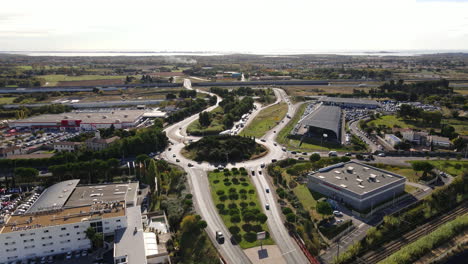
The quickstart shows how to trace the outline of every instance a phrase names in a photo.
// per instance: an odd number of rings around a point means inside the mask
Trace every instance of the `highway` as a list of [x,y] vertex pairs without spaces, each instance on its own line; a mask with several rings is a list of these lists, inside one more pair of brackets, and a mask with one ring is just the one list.
[[[183,167],[188,174],[189,183],[191,188],[196,209],[208,224],[207,233],[214,243],[225,260],[229,263],[250,263],[250,261],[239,246],[233,244],[230,240],[231,235],[218,214],[218,212],[212,200],[211,193],[207,176],[207,172],[215,169],[218,164],[210,164],[206,162],[197,163],[184,157],[180,153],[189,140],[196,141],[199,137],[188,136],[186,130],[189,124],[198,118],[198,113],[164,129],[172,144],[161,155],[165,160]],[[298,246],[290,236],[283,223],[281,216],[281,211],[272,192],[266,193],[266,189],[273,190],[271,183],[267,180],[265,172],[258,174],[261,170],[261,164],[270,164],[274,158],[278,160],[287,157],[287,153],[281,149],[281,146],[274,141],[278,132],[291,120],[286,117],[279,124],[266,133],[262,139],[257,139],[258,143],[263,145],[269,150],[268,154],[258,159],[232,164],[224,164],[227,168],[238,167],[244,167],[250,172],[253,170],[257,172],[255,176],[251,177],[254,184],[259,194],[259,196],[264,212],[268,217],[267,223],[269,227],[271,235],[275,241],[287,263],[308,263],[308,261]],[[286,94],[283,90],[274,88],[274,91],[277,97],[277,102],[259,109],[249,117],[248,123],[263,109],[276,103],[283,101],[288,102],[288,115],[292,117],[297,109],[289,100]],[[214,235],[217,230],[222,231],[226,237],[226,242],[221,245],[216,242]],[[210,111],[217,107],[222,98],[218,98],[218,103],[206,109],[205,111]],[[184,82],[184,87],[191,89],[190,83]],[[269,204],[270,210],[265,209],[265,204]]]

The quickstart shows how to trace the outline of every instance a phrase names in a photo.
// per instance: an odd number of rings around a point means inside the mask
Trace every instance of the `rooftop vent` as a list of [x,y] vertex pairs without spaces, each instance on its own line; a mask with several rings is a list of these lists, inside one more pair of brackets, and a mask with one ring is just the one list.
[[348,166],[346,170],[351,173],[354,171],[354,167],[350,166]]
[[322,179],[326,178],[325,177],[321,175],[317,176]]
[[341,187],[346,188],[347,188],[347,186],[343,184],[340,184]]

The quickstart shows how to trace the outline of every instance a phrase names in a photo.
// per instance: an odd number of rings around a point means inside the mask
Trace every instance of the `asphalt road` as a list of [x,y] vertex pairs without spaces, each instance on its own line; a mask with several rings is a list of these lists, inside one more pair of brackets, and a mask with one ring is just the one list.
[[[197,210],[208,224],[207,231],[209,236],[213,241],[222,255],[228,263],[249,263],[250,261],[241,249],[230,240],[231,236],[219,215],[212,200],[211,193],[207,176],[207,172],[216,168],[220,164],[197,163],[184,157],[180,153],[189,140],[196,141],[199,137],[188,136],[186,130],[189,124],[198,118],[198,113],[164,129],[172,144],[161,156],[168,161],[180,165],[188,173],[189,183],[191,187],[194,198],[194,203]],[[232,164],[222,164],[228,168],[237,167],[245,167],[249,172],[253,170],[257,172],[256,175],[252,177],[252,181],[257,189],[262,207],[265,213],[268,217],[267,223],[271,234],[279,248],[287,263],[309,263],[298,246],[289,235],[281,217],[281,212],[272,193],[265,193],[267,188],[272,190],[270,184],[267,180],[264,172],[259,175],[258,173],[261,169],[261,165],[271,163],[273,159],[279,160],[287,157],[287,153],[281,149],[281,146],[274,141],[279,131],[287,124],[290,119],[286,117],[279,124],[266,133],[262,139],[257,139],[258,143],[263,145],[269,150],[268,154],[258,159]],[[297,109],[289,100],[285,92],[280,89],[274,89],[277,99],[276,104],[284,100],[288,105],[288,115],[292,117]],[[225,234],[226,241],[223,245],[219,245],[215,239],[215,233],[218,229]],[[255,114],[250,115],[247,125],[255,117],[257,113],[268,106],[260,108]],[[209,108],[204,111],[210,111],[217,107],[218,104]],[[266,211],[266,204],[269,204],[270,209]],[[187,83],[183,86],[190,87]],[[218,103],[222,100],[218,97]]]

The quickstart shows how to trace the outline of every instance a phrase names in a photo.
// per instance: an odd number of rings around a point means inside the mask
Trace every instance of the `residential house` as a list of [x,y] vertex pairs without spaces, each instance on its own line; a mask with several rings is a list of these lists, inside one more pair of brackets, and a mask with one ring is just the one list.
[[73,152],[79,149],[79,147],[84,143],[78,142],[72,142],[65,141],[61,142],[57,142],[53,143],[54,150],[56,151],[60,151]]
[[86,140],[86,147],[91,150],[95,151],[99,151],[103,150],[107,148],[112,144],[116,142],[116,141],[120,139],[120,137],[116,136],[106,139],[101,138],[99,130],[98,130],[95,135],[95,137],[90,139]]
[[397,137],[393,134],[385,134],[385,141],[387,142],[393,147],[402,141],[401,140],[401,139]]

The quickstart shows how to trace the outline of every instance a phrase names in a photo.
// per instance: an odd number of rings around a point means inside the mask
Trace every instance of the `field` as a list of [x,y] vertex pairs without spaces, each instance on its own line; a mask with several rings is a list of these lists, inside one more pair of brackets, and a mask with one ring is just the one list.
[[223,110],[221,107],[217,107],[209,113],[213,114],[213,118],[211,124],[207,127],[201,127],[200,123],[199,123],[198,119],[194,121],[189,125],[187,129],[187,133],[194,135],[211,135],[218,134],[224,130],[224,126],[222,122],[223,120]]
[[308,210],[314,219],[318,220],[322,219],[322,216],[316,212],[316,208],[317,200],[324,196],[322,194],[313,192],[304,184],[298,184],[293,190],[294,193],[297,197],[304,208],[304,209]]
[[[258,221],[259,215],[263,215],[257,193],[249,178],[246,171],[236,170],[231,171],[227,170],[218,172],[216,171],[209,173],[209,179],[213,200],[217,207],[221,217],[235,239],[243,249],[260,246],[260,242],[256,240],[256,232],[261,231],[268,231],[268,227],[265,221]],[[263,241],[264,246],[274,244],[272,237]]]
[[253,136],[259,138],[263,136],[266,132],[277,124],[281,120],[285,117],[288,108],[286,103],[279,103],[281,104],[276,104],[269,107],[261,111],[247,127],[242,130],[241,136]]
[[310,86],[285,86],[283,87],[289,95],[294,96],[311,96],[322,95],[328,93],[353,94],[353,89],[365,90],[366,92],[371,88],[367,87],[348,86],[344,85],[343,86],[337,85],[330,85],[332,86],[324,85],[312,85]]
[[374,166],[400,175],[404,176],[411,182],[418,182],[419,177],[422,175],[422,172],[417,173],[417,172],[413,170],[410,166],[407,167],[390,165],[386,164],[377,163],[375,164],[371,164],[371,166]]
[[45,79],[46,83],[47,82],[46,86],[55,86],[60,82],[64,83],[62,82],[65,82],[74,81],[74,85],[93,85],[91,84],[85,84],[88,83],[90,82],[84,82],[84,84],[80,84],[80,83],[75,81],[86,81],[101,80],[105,80],[116,79],[123,80],[127,77],[125,76],[103,75],[82,75],[78,76],[58,75],[44,75],[38,77]]
[[5,104],[12,104],[14,99],[17,97],[0,97],[0,105]]
[[[468,161],[457,161],[437,160],[429,160],[428,162],[432,164],[437,168],[453,176],[457,176],[462,175],[464,171],[468,168]],[[412,162],[411,160],[410,163]]]
[[[419,129],[424,128],[428,129],[432,127],[427,127],[424,123],[412,120],[405,120],[394,115],[386,115],[374,120],[368,122],[368,125],[377,127],[381,125],[391,128],[398,126],[402,128],[408,128]],[[468,120],[462,119],[447,118],[443,118],[441,123],[450,125],[454,127],[457,133],[464,135],[468,135]]]

